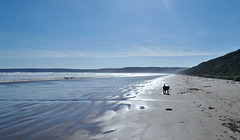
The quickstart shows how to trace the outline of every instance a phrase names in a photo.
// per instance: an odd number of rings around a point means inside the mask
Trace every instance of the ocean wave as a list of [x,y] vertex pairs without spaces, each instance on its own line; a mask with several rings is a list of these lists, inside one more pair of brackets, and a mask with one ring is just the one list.
[[75,73],[69,72],[71,73],[63,72],[3,72],[1,73],[0,74],[0,83],[11,83],[24,82],[43,81],[60,80],[79,79],[101,78],[123,77],[130,77],[149,76],[163,75],[165,74],[153,73]]

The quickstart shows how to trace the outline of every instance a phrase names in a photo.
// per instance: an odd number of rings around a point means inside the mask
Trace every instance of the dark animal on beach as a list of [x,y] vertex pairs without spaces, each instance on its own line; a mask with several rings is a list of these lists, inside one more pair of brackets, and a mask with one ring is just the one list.
[[163,90],[163,94],[169,95],[169,92],[170,86],[166,86],[164,83]]

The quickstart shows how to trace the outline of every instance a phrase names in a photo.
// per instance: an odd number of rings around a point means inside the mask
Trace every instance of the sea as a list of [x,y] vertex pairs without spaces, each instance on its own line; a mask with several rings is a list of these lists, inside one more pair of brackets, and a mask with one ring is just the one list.
[[102,133],[99,124],[101,120],[97,121],[92,121],[102,116],[105,112],[110,110],[116,112],[124,107],[131,109],[131,104],[121,103],[121,101],[133,101],[137,99],[142,100],[137,97],[149,88],[154,88],[154,86],[160,86],[160,79],[169,75],[170,74],[158,73],[103,73],[59,72],[2,72],[0,75],[0,140],[32,140],[30,139],[39,140],[58,140],[67,139],[77,131],[82,130],[88,135]]

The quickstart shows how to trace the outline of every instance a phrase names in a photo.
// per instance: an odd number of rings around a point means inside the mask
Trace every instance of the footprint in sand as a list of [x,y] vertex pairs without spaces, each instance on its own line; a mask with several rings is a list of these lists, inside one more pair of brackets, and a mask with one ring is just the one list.
[[146,108],[144,106],[140,106],[140,108],[138,109],[144,110]]
[[166,111],[172,111],[172,109],[171,108],[167,108]]

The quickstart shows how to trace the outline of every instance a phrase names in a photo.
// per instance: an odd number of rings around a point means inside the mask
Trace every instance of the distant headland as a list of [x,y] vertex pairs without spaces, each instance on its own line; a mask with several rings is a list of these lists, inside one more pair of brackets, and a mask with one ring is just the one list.
[[92,69],[75,69],[57,68],[26,68],[8,69],[0,69],[0,72],[88,72],[105,73],[177,73],[179,72],[188,69],[185,67],[125,67],[123,68],[110,68]]

